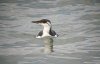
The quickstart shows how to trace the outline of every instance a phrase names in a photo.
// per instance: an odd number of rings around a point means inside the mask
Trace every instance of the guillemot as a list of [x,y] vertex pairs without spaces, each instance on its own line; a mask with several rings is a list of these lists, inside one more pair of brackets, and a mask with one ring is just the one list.
[[53,30],[52,29],[52,25],[50,20],[46,19],[42,19],[37,21],[32,21],[32,23],[34,23],[39,24],[43,26],[43,30],[39,32],[37,36],[35,37],[38,38],[42,38],[48,36],[58,37],[58,34]]

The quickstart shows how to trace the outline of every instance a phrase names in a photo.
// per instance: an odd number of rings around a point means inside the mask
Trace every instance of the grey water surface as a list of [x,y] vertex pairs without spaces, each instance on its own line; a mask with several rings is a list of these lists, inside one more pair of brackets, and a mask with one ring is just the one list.
[[[98,0],[0,0],[0,64],[100,64],[100,1]],[[59,35],[59,37],[55,38],[54,39],[53,46],[54,44],[54,52],[50,54],[44,54],[43,52],[44,44],[42,39],[36,39],[35,37],[38,32],[42,29],[42,27],[36,24],[30,23],[32,22],[30,21],[43,19],[44,18],[51,20],[53,27],[53,28]]]

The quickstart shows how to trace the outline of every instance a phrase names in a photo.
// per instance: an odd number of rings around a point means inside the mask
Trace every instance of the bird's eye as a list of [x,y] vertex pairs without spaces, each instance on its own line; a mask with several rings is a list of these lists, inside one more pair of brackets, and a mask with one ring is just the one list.
[[43,21],[43,23],[47,23],[47,21]]

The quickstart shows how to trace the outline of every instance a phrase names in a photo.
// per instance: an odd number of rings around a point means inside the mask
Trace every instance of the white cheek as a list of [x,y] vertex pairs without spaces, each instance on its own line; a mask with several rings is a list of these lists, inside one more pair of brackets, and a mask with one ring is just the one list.
[[48,22],[46,23],[50,26],[52,25]]
[[47,23],[43,23],[40,25],[47,26],[49,25]]

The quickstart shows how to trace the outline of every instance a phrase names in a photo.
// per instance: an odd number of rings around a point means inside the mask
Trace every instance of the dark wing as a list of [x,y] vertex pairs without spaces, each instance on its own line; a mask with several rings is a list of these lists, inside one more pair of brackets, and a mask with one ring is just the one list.
[[43,35],[43,31],[40,31],[37,36],[42,36]]
[[58,35],[55,31],[50,29],[49,35],[50,34],[52,36],[58,37]]

